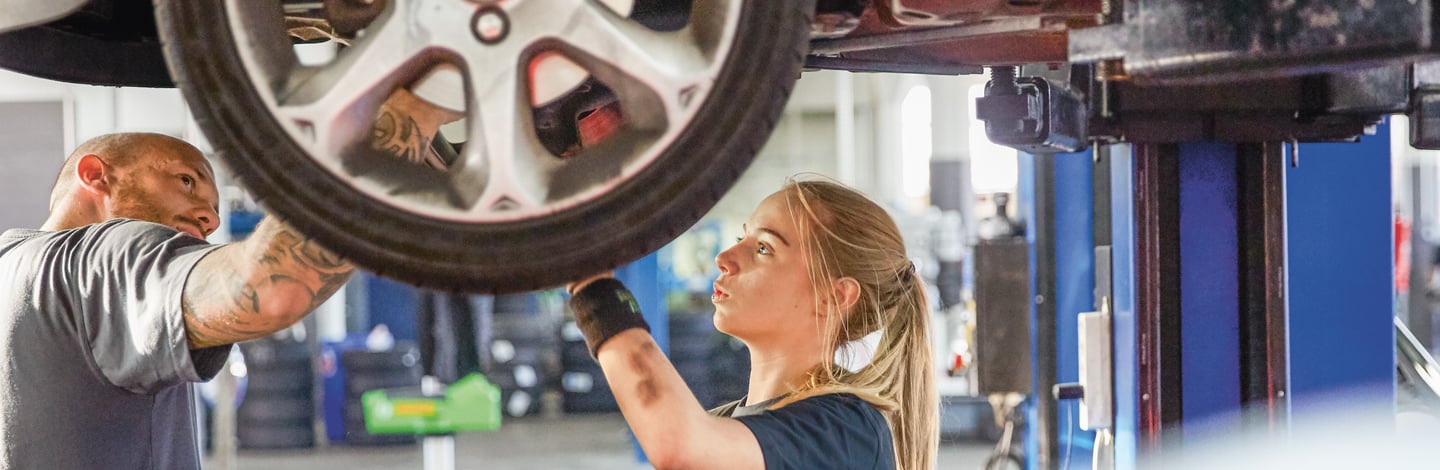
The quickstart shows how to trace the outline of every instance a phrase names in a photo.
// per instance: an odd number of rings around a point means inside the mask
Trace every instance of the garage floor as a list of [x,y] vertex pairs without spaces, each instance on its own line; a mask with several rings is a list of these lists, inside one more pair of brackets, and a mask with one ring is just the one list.
[[[637,463],[621,415],[568,416],[563,419],[541,418],[507,421],[498,432],[462,434],[456,438],[457,469],[633,470],[651,468]],[[422,469],[420,445],[393,447],[349,447],[339,446],[289,451],[239,451],[238,469],[293,470],[365,470]],[[942,444],[939,454],[939,469],[979,469],[992,446],[976,440]],[[205,462],[205,469],[221,469],[220,463],[210,459]]]

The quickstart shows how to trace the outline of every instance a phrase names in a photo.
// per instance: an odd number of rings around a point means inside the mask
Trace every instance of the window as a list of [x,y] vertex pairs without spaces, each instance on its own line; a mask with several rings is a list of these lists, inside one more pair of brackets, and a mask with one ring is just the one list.
[[984,96],[984,84],[978,84],[971,87],[967,104],[970,109],[969,145],[970,149],[971,170],[970,174],[973,191],[977,194],[983,194],[999,192],[1014,192],[1018,183],[1018,152],[1011,148],[992,143],[986,135],[984,122],[975,117],[975,105],[976,99]]
[[927,86],[914,86],[907,93],[901,104],[901,130],[902,176],[903,195],[911,199],[918,199],[927,197],[929,193],[929,169],[932,152],[931,113],[931,92]]

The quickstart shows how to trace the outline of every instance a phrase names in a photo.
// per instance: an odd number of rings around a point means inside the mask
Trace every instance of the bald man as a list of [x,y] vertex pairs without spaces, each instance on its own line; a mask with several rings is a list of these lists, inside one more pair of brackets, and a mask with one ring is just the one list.
[[[197,149],[183,141],[159,134],[127,133],[101,136],[83,143],[68,156],[52,192],[49,217],[40,230],[11,230],[0,233],[0,469],[191,469],[199,467],[191,383],[210,380],[224,364],[233,343],[265,336],[294,324],[330,296],[349,278],[353,269],[348,263],[276,219],[266,218],[244,242],[211,246],[202,239],[218,228],[218,195],[211,166]],[[436,165],[420,155],[443,123],[462,117],[427,105],[401,89],[381,106],[378,121],[406,124],[408,132],[385,132],[396,127],[378,126],[371,143],[376,150],[418,163]]]
[[218,196],[211,167],[197,149],[182,141],[159,134],[130,133],[101,136],[84,143],[68,157],[51,197],[51,214],[40,230],[9,230],[0,235],[0,468],[74,469],[87,468],[198,468],[191,383],[211,379],[223,365],[233,343],[260,337],[290,326],[335,292],[353,272],[350,265],[275,219],[265,219],[246,241],[228,245],[209,245],[202,239],[216,229]]

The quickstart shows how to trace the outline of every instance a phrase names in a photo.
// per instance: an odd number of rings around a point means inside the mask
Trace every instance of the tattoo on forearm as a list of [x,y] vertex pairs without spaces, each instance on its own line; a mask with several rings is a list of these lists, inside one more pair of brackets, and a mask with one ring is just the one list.
[[[236,336],[264,336],[262,330],[255,322],[255,316],[261,310],[257,291],[242,279],[220,270],[197,270],[188,285],[183,307],[185,316],[190,320],[186,327],[191,346],[205,347],[233,343]],[[218,301],[219,305],[207,307],[211,301]]]
[[[187,320],[187,331],[192,347],[204,347],[227,344],[263,336],[283,328],[320,305],[347,281],[354,269],[348,262],[282,223],[263,223],[245,246],[227,246],[203,260],[187,283],[183,307]],[[266,300],[273,297],[288,297],[292,302],[278,302],[281,305],[305,304],[304,312],[261,312]],[[245,273],[247,266],[252,274],[247,277],[235,273]]]
[[377,150],[395,155],[404,160],[419,164],[425,163],[428,152],[429,143],[417,122],[413,118],[395,112],[387,107],[382,107],[380,114],[375,123],[371,144]]
[[294,256],[297,258],[306,260],[313,266],[323,273],[333,272],[337,270],[349,270],[349,265],[345,260],[336,254],[313,243],[308,240],[303,240],[296,246]]

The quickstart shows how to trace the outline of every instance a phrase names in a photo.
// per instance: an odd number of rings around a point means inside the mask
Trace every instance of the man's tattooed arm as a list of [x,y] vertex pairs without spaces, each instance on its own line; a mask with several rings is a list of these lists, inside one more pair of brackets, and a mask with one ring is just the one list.
[[390,153],[404,160],[414,163],[428,163],[426,158],[429,151],[429,141],[425,136],[414,119],[408,116],[400,115],[387,107],[382,107],[381,113],[375,123],[372,145],[378,150]]
[[183,295],[183,313],[190,347],[195,349],[229,344],[265,336],[290,326],[320,305],[345,283],[354,269],[349,263],[278,220],[272,217],[264,220],[246,240],[219,248],[202,259],[188,278]]
[[[200,348],[228,344],[264,336],[292,325],[326,300],[347,281],[354,269],[350,264],[278,220],[267,217],[247,240],[219,248],[202,259],[188,278],[183,297],[184,320],[191,348]],[[444,167],[428,145],[441,125],[462,118],[460,114],[435,107],[400,88],[383,103],[375,123],[371,143],[376,149],[399,158],[440,168]]]
[[371,146],[377,150],[417,164],[424,164],[436,169],[443,170],[448,165],[431,147],[431,142],[443,124],[460,119],[460,114],[438,108],[424,101],[402,88],[393,93],[381,106],[375,121],[371,138]]

